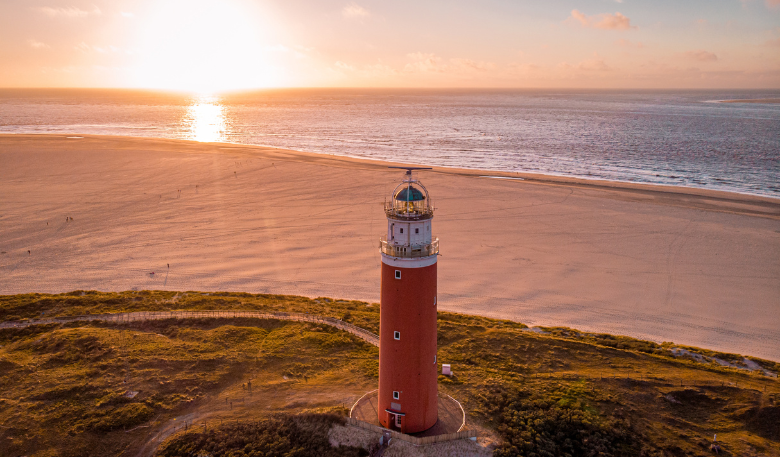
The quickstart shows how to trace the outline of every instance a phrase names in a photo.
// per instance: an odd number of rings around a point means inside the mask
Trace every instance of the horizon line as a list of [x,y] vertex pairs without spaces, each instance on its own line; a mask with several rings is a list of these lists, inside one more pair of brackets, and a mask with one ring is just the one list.
[[98,86],[0,86],[0,90],[116,90],[162,92],[189,94],[202,94],[207,93],[212,95],[248,92],[299,90],[415,90],[442,91],[499,91],[522,90],[559,90],[602,91],[723,91],[731,90],[748,91],[780,91],[780,87],[751,88],[743,87],[715,87],[711,88],[691,87],[670,87],[666,88],[652,87],[593,87],[559,86],[543,87],[515,86],[487,87],[473,86],[444,86],[440,87],[422,86],[293,86],[241,88],[209,91],[186,90],[166,88],[144,87]]

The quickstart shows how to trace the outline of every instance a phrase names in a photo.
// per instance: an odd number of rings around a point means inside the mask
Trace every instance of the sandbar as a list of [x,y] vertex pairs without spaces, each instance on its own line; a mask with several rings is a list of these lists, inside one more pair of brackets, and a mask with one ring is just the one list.
[[720,100],[717,102],[721,103],[737,103],[760,104],[780,104],[780,98],[766,98],[764,99],[742,99]]
[[[377,302],[380,285],[378,239],[387,230],[382,204],[403,174],[387,168],[389,163],[252,146],[86,135],[0,135],[0,294],[68,291],[82,289],[113,291],[136,289],[238,291],[335,297]],[[433,229],[440,240],[438,299],[440,309],[519,321],[531,325],[562,326],[696,346],[780,360],[780,199],[704,190],[433,167],[420,175],[436,206]],[[491,179],[486,176],[524,179]]]

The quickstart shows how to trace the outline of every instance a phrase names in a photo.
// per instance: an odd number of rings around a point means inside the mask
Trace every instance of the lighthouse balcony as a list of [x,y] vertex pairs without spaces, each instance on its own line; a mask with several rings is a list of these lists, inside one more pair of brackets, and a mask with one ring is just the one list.
[[380,251],[386,255],[398,258],[417,258],[437,255],[439,252],[439,238],[432,239],[431,243],[420,245],[397,245],[386,240],[386,236],[380,239]]

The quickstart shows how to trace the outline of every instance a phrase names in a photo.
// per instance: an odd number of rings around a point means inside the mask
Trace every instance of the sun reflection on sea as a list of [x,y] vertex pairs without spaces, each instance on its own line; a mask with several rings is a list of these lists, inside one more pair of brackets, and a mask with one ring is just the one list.
[[225,141],[227,127],[225,117],[224,108],[220,103],[218,97],[212,96],[199,96],[193,100],[193,102],[188,108],[184,123],[188,124],[188,138],[201,142],[220,142]]

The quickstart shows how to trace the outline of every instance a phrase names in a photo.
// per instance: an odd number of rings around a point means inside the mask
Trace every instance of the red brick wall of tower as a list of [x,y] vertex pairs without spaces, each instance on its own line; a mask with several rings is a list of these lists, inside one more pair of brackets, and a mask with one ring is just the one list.
[[[379,387],[377,409],[380,422],[384,427],[395,429],[391,416],[386,410],[393,410],[402,413],[400,432],[414,433],[426,430],[436,424],[438,404],[437,389],[438,372],[435,360],[437,345],[437,307],[435,301],[437,290],[437,264],[418,268],[405,268],[388,265],[383,262],[381,284]],[[393,391],[400,392],[400,399],[393,399]],[[401,280],[395,277],[396,270],[401,271]],[[396,331],[400,333],[400,340],[393,339]]]

